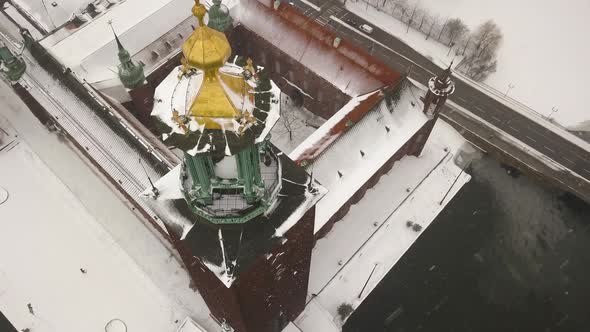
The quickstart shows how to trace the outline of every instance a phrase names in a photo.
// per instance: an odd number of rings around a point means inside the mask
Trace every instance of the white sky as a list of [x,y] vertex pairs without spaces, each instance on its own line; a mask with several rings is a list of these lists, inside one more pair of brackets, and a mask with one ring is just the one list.
[[588,93],[583,82],[584,78],[590,77],[590,67],[586,65],[590,56],[590,45],[584,37],[590,30],[590,0],[547,1],[543,0],[421,0],[423,6],[447,15],[460,17],[473,29],[480,23],[488,19],[494,19],[504,33],[504,42],[500,50],[498,71],[488,79],[487,83],[504,92],[511,82],[516,87],[509,92],[511,96],[530,106],[538,112],[547,115],[551,110],[552,106],[556,106],[559,110],[554,116],[562,124],[568,125],[590,119],[590,113],[586,111],[584,96]]

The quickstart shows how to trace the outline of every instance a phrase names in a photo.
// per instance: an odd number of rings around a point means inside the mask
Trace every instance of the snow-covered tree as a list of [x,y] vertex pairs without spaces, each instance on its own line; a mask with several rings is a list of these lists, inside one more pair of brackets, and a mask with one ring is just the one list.
[[440,17],[437,13],[437,15],[431,16],[429,20],[430,21],[430,25],[426,33],[426,38],[424,39],[428,40],[432,34],[433,31],[436,25],[438,25],[440,21]]
[[418,24],[417,28],[419,31],[423,31],[422,29],[424,28],[425,24],[428,24],[431,15],[427,9],[420,7],[418,10],[417,16],[417,20],[416,20]]
[[403,17],[409,6],[407,0],[392,0],[393,4],[393,6],[392,15],[395,16],[396,15],[396,11],[397,9],[400,13],[400,18],[403,19]]
[[409,32],[409,29],[410,27],[413,23],[416,16],[416,14],[418,10],[418,3],[416,2],[411,8],[409,12],[409,18],[407,24],[407,31],[405,32]]
[[472,51],[466,55],[457,68],[473,79],[479,81],[483,80],[497,70],[497,52],[502,41],[503,37],[500,29],[493,21],[489,20],[480,25],[472,35],[470,39],[474,42],[474,47]]
[[473,40],[475,44],[475,52],[477,57],[483,56],[487,53],[495,54],[497,50],[501,44],[503,37],[501,30],[493,20],[488,20],[479,26],[476,30],[473,35]]
[[450,47],[463,37],[470,29],[465,25],[461,19],[457,18],[453,18],[448,21],[446,26],[448,39],[448,46]]

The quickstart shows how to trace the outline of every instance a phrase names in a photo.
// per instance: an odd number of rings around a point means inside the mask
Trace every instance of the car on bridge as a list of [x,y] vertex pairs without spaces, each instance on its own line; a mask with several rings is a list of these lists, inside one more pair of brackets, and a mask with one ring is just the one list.
[[368,34],[371,34],[373,31],[373,27],[369,26],[371,25],[365,24],[363,24],[358,27],[364,32]]
[[345,17],[344,20],[345,22],[354,27],[358,26],[360,24],[353,18],[349,17]]

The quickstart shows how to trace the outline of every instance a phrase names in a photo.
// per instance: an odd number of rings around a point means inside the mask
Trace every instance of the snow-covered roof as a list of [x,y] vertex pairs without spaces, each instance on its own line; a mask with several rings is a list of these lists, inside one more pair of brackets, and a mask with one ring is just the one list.
[[315,298],[308,302],[304,310],[297,318],[294,325],[296,325],[297,331],[309,332],[313,331],[332,332],[337,332],[341,331],[341,328],[335,324],[334,320],[330,313],[325,310]]
[[110,8],[107,12],[68,34],[64,34],[62,30],[67,30],[67,26],[42,40],[41,44],[54,56],[63,63],[66,67],[70,67],[89,82],[101,81],[116,77],[116,73],[109,70],[115,68],[118,62],[116,44],[108,23],[112,21],[121,41],[130,54],[136,54],[150,44],[191,16],[192,0],[127,0]]
[[[388,77],[381,80],[375,75],[369,72],[370,63],[359,54],[355,54],[354,50],[347,49],[344,43],[337,50],[331,46],[335,35],[314,22],[307,19],[300,13],[289,6],[281,6],[278,12],[271,10],[256,0],[242,0],[240,4],[234,11],[240,23],[294,59],[350,96],[356,96],[377,89],[398,79],[398,75]],[[346,56],[347,53],[366,66],[364,67],[354,62]]]
[[[155,331],[175,331],[178,324],[174,321],[183,319],[194,309],[188,309],[171,294],[165,291],[169,286],[154,283],[154,275],[148,275],[124,248],[127,244],[119,244],[120,238],[116,238],[104,228],[102,218],[108,218],[108,212],[98,217],[71,190],[45,163],[25,141],[13,135],[10,140],[12,146],[0,151],[0,162],[3,170],[0,174],[0,184],[10,194],[8,199],[0,205],[0,218],[2,226],[0,233],[0,309],[17,329],[44,332],[71,331],[103,331],[109,322],[115,320],[128,326],[130,330]],[[127,220],[143,227],[139,220]],[[44,130],[37,122],[35,130]],[[183,287],[195,297],[188,287]],[[158,239],[152,238],[159,246]]]
[[[315,233],[319,230],[354,193],[421,128],[428,119],[422,112],[417,90],[408,85],[401,92],[398,102],[390,109],[386,98],[379,99],[377,103],[372,102],[373,98],[383,92],[379,91],[352,99],[350,103],[337,113],[289,155],[293,160],[306,161],[306,169],[329,190],[327,195],[317,204],[316,211]],[[362,117],[355,116],[355,109],[365,107],[364,102],[371,102],[375,106],[364,112],[359,112]]]
[[[304,311],[294,322],[303,332],[321,330],[313,328],[335,320],[339,326],[344,323],[338,312],[339,305],[349,304],[353,310],[360,305],[424,231],[452,198],[470,178],[456,163],[464,163],[460,151],[466,142],[451,126],[439,120],[420,158],[407,156],[395,163],[391,171],[383,175],[379,181],[372,189],[367,191],[365,197],[352,207],[342,220],[335,224],[328,236],[322,238],[317,241],[312,252],[308,298],[312,299]],[[328,325],[320,331],[341,331]],[[451,190],[441,205],[441,199]],[[417,230],[413,229],[413,225],[420,225]]]
[[200,326],[193,320],[189,317],[186,317],[182,324],[181,325],[176,332],[209,332]]
[[344,134],[348,127],[361,120],[365,114],[382,101],[383,96],[380,90],[377,90],[360,96],[354,97],[335,114],[331,117],[319,128],[304,141],[294,150],[290,154],[290,158],[301,164],[307,164],[313,161],[322,153],[339,137]]

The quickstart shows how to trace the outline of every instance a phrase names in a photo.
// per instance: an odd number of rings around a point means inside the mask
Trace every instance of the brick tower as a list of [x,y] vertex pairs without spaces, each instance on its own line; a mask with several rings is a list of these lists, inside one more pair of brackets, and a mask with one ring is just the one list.
[[455,90],[455,84],[451,79],[452,73],[451,69],[453,62],[451,62],[448,68],[444,70],[438,75],[430,79],[428,83],[428,90],[425,96],[421,98],[424,104],[423,112],[428,117],[428,121],[420,131],[419,136],[420,146],[416,150],[415,156],[420,155],[427,140],[430,135],[442,109],[447,99]]
[[149,202],[164,223],[192,278],[193,284],[205,300],[213,316],[228,329],[238,332],[279,332],[305,308],[313,239],[315,205],[325,191],[306,172],[270,143],[269,132],[280,116],[280,90],[264,72],[252,65],[243,67],[227,62],[231,51],[226,35],[203,24],[206,8],[196,0],[192,11],[200,23],[183,45],[182,65],[175,68],[156,89],[152,119],[165,144],[181,149],[184,153],[183,163],[156,182]]

